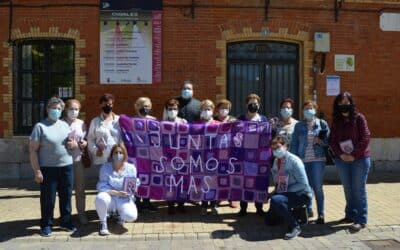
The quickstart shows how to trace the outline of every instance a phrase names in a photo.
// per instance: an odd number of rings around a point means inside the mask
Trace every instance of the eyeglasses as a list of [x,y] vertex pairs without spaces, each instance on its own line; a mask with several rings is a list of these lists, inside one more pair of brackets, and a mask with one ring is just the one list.
[[168,112],[169,111],[179,110],[177,108],[167,108]]

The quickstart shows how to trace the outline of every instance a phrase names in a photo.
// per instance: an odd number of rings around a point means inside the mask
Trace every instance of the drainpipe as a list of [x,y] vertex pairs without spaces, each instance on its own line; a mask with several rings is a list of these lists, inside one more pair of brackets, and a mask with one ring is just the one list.
[[318,54],[316,54],[315,56],[314,54],[313,65],[313,97],[313,101],[317,102],[317,82],[318,70],[319,72],[318,67],[317,58],[316,58]]

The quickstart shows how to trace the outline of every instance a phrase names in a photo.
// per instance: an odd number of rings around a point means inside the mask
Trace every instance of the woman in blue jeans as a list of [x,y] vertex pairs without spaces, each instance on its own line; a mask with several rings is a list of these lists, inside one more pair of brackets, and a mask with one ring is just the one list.
[[[316,221],[317,224],[324,224],[324,203],[323,182],[325,163],[325,152],[323,147],[328,144],[329,128],[325,121],[316,117],[316,114],[318,107],[316,103],[312,101],[306,101],[303,105],[303,110],[304,120],[298,122],[295,126],[292,136],[290,151],[301,158],[304,163],[309,183],[315,195],[316,199],[318,213],[318,217]],[[307,205],[309,217],[313,217],[312,206],[312,202],[311,199],[308,205]]]
[[333,108],[333,115],[332,130],[330,138],[330,145],[336,157],[335,162],[344,190],[346,202],[345,217],[341,222],[348,223],[353,223],[350,228],[354,231],[358,231],[365,227],[367,223],[368,207],[367,202],[366,183],[371,163],[370,158],[370,151],[369,147],[370,133],[365,117],[356,109],[351,93],[345,92],[340,94],[335,98]]
[[56,194],[57,192],[59,197],[60,219],[60,228],[72,233],[76,231],[76,227],[72,224],[71,215],[71,201],[74,171],[73,166],[73,159],[71,153],[70,126],[64,121],[60,120],[61,114],[64,109],[65,105],[63,101],[56,97],[51,97],[47,104],[47,118],[35,124],[30,137],[29,149],[31,166],[34,172],[34,179],[40,186],[40,205],[41,209],[40,232],[41,236],[48,237],[52,235],[52,231]]
[[275,185],[275,189],[272,194],[270,206],[271,212],[278,215],[287,223],[289,231],[285,235],[284,239],[288,240],[297,237],[301,232],[300,226],[292,211],[292,210],[303,207],[311,201],[312,193],[311,189],[309,185],[305,170],[304,165],[300,158],[288,151],[287,146],[287,138],[281,135],[277,135],[271,142],[271,148],[275,157],[271,171]]

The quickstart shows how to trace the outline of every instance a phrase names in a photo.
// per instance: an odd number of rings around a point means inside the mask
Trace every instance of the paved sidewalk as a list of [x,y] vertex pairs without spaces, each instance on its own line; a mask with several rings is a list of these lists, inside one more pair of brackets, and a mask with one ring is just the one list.
[[[154,202],[161,210],[156,213],[144,213],[139,215],[138,221],[131,223],[126,223],[123,227],[110,222],[109,225],[112,235],[105,237],[98,236],[98,220],[94,207],[95,189],[87,189],[87,209],[90,222],[86,227],[78,225],[79,231],[73,235],[59,230],[56,225],[52,237],[46,238],[39,236],[39,221],[40,215],[38,186],[31,181],[12,183],[2,183],[0,187],[0,249],[52,249],[56,248],[93,249],[128,248],[146,249],[237,249],[253,247],[275,249],[285,249],[289,247],[296,249],[317,249],[326,248],[363,249],[368,248],[379,249],[385,246],[392,246],[394,250],[400,248],[400,182],[399,177],[393,176],[387,176],[383,178],[373,178],[368,185],[369,215],[368,227],[357,234],[351,234],[347,229],[348,225],[339,225],[336,221],[343,217],[344,204],[344,197],[341,185],[335,184],[328,184],[324,185],[326,210],[326,225],[304,225],[302,235],[293,241],[285,241],[281,239],[285,231],[284,227],[268,227],[263,224],[263,219],[254,213],[255,209],[253,205],[249,205],[249,214],[245,217],[239,219],[236,215],[239,209],[233,209],[228,206],[227,202],[223,202],[218,209],[220,215],[214,216],[210,214],[205,216],[200,216],[200,207],[188,205],[186,213],[168,216],[165,202]],[[58,209],[55,209],[55,218],[59,217]],[[268,210],[268,204],[264,204],[264,210]],[[74,206],[73,213],[77,212]],[[73,220],[77,221],[76,215]]]

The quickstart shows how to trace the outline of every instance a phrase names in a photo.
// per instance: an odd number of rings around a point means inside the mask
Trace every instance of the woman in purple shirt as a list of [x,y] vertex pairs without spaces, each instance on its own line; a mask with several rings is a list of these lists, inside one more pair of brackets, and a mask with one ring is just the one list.
[[338,95],[335,99],[333,107],[333,120],[331,128],[330,145],[335,155],[335,162],[344,190],[346,200],[345,217],[341,222],[346,223],[353,223],[350,228],[354,231],[358,231],[365,227],[367,223],[368,206],[367,203],[366,184],[369,170],[371,165],[369,144],[370,134],[365,117],[357,111],[351,93],[345,92]]

